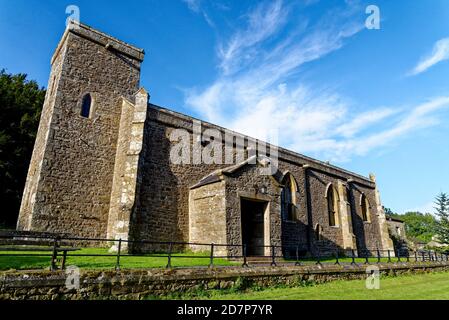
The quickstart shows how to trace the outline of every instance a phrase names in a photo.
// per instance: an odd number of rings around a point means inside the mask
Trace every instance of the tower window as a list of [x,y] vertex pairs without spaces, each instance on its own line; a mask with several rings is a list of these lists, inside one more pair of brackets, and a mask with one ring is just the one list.
[[81,111],[81,116],[85,118],[89,118],[91,114],[92,102],[92,98],[90,94],[86,94],[83,98],[82,102]]

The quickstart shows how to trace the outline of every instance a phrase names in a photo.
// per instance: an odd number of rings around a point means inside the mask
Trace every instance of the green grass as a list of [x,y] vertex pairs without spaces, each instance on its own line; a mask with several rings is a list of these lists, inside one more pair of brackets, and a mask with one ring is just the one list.
[[[8,270],[12,269],[19,270],[27,270],[49,268],[51,252],[10,252],[0,251],[0,270]],[[111,269],[115,268],[116,262],[116,255],[103,257],[81,256],[79,255],[99,254],[108,255],[108,249],[90,248],[86,248],[69,254],[67,259],[66,266],[74,265],[80,268],[89,269]],[[157,254],[152,255],[138,256],[121,256],[120,263],[122,269],[157,268],[164,268],[167,264],[167,257],[157,257]],[[207,253],[177,253],[173,255],[172,262],[172,267],[208,266],[210,261]],[[214,259],[214,265],[225,266],[236,264],[224,259]],[[31,257],[9,256],[2,256],[2,254],[23,254],[36,255]],[[45,257],[37,256],[38,255],[46,255]]]
[[[49,267],[51,251],[41,252],[12,252],[0,251],[0,270],[8,270],[13,269],[18,270],[41,269]],[[69,253],[66,265],[75,265],[81,268],[90,269],[111,269],[115,267],[116,262],[116,258],[114,254],[109,257],[83,257],[79,255],[97,254],[110,255],[107,249],[97,248],[86,248],[79,251]],[[167,264],[167,257],[157,257],[156,253],[155,255],[151,255],[130,257],[125,256],[121,257],[121,267],[125,269],[128,268],[164,268]],[[205,266],[209,265],[208,253],[176,253],[172,260],[172,266],[176,267]],[[218,266],[240,265],[240,263],[231,262],[225,259],[214,259],[214,264]],[[316,260],[310,259],[305,260],[301,260],[301,264],[315,264]],[[29,257],[11,256],[2,256],[2,254],[14,254],[21,255],[25,254],[34,255]],[[333,264],[336,260],[333,258],[320,260],[324,263],[328,263]],[[352,258],[341,258],[340,263],[350,263]],[[366,259],[358,258],[354,260],[359,264],[363,264]],[[371,263],[377,262],[377,258],[369,258]],[[382,262],[387,262],[387,258],[382,258]],[[392,261],[398,261],[395,257]],[[280,262],[281,258],[276,260]],[[194,258],[186,258],[192,256]],[[411,261],[415,260],[411,257]]]
[[423,300],[427,299],[432,300],[445,300],[449,299],[449,273],[430,273],[424,274],[380,278],[380,290],[367,290],[365,284],[365,280],[357,280],[345,281],[341,280],[322,284],[301,286],[289,288],[274,288],[259,290],[252,288],[238,292],[226,293],[216,290],[205,292],[200,292],[196,295],[185,296],[181,298],[196,299],[233,300]]

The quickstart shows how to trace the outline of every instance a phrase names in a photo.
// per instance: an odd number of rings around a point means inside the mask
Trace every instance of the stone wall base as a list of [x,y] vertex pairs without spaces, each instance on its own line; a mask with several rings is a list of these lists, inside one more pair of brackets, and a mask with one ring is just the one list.
[[[179,269],[128,270],[119,272],[111,271],[81,271],[79,281],[79,289],[69,288],[66,284],[77,284],[69,279],[66,272],[33,271],[27,272],[0,272],[0,300],[71,300],[120,299],[142,299],[149,296],[163,296],[175,293],[183,293],[194,292],[198,290],[225,289],[241,287],[242,283],[248,286],[271,287],[278,285],[296,286],[307,281],[318,283],[339,280],[365,279],[367,275],[367,267],[373,265],[315,266],[295,267],[256,267],[242,268],[242,267]],[[449,271],[449,263],[411,263],[383,264],[377,265],[382,275],[389,275],[412,274],[443,271]]]

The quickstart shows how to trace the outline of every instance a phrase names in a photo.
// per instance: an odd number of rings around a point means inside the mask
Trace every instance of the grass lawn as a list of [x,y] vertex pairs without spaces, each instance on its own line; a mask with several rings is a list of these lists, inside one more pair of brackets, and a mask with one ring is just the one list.
[[[50,264],[51,251],[41,252],[14,252],[0,251],[0,270],[8,270],[12,269],[19,270],[48,268]],[[116,255],[108,253],[108,249],[100,248],[87,248],[74,252],[69,252],[66,264],[67,266],[72,265],[88,269],[114,269],[116,262]],[[121,268],[164,268],[167,264],[167,257],[159,257],[155,255],[136,256],[132,257],[122,256],[120,260]],[[172,259],[172,266],[177,267],[202,266],[208,266],[210,261],[208,253],[176,253]],[[214,258],[214,265],[221,266],[240,265],[240,263],[232,262],[222,259]],[[305,265],[313,265],[317,261],[309,258],[300,262]],[[326,263],[331,264],[335,263],[335,258],[329,258],[320,260],[324,264]],[[352,258],[340,258],[340,263],[351,264]],[[365,263],[365,258],[355,258],[356,263],[361,264]],[[82,255],[96,255],[94,254],[111,255],[102,257],[86,256],[79,256]],[[373,257],[369,259],[370,263],[377,263],[377,258]],[[382,258],[381,262],[387,262],[388,258]],[[393,262],[397,261],[397,258],[392,258]],[[5,256],[5,254],[10,255],[18,255],[16,256]],[[24,254],[33,256],[23,257]],[[415,261],[411,256],[410,261]],[[290,260],[291,264],[295,260]],[[276,260],[280,262],[281,258]],[[404,257],[401,261],[405,261]]]
[[368,290],[365,286],[365,280],[336,281],[323,284],[300,287],[288,288],[276,288],[257,291],[249,289],[247,291],[224,294],[219,291],[214,291],[201,295],[196,299],[237,300],[341,300],[422,300],[426,299],[433,300],[445,300],[449,299],[449,273],[431,273],[425,274],[380,278],[380,290]]
[[[8,270],[12,269],[19,270],[25,270],[49,268],[51,257],[51,252],[12,252],[0,251],[0,270]],[[80,268],[91,269],[115,269],[116,259],[115,255],[99,257],[91,256],[79,256],[82,255],[88,255],[99,254],[108,255],[108,249],[88,248],[68,254],[66,266],[74,265]],[[167,257],[158,257],[156,253],[155,255],[135,256],[121,256],[120,263],[122,269],[131,268],[162,268],[167,266]],[[172,262],[172,266],[177,267],[200,266],[208,266],[210,261],[207,253],[178,253],[173,255]],[[233,265],[235,263],[222,259],[214,259],[214,264],[222,266]],[[18,255],[22,254],[35,255],[26,257],[16,256],[2,256],[5,254]]]

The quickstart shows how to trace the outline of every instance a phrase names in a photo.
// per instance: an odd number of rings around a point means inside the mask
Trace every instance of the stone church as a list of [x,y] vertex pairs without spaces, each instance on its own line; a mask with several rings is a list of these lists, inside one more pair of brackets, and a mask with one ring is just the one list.
[[[298,246],[311,253],[321,250],[376,249],[393,249],[374,175],[368,178],[282,148],[277,148],[277,168],[272,174],[261,175],[258,170],[270,164],[270,157],[261,155],[251,147],[263,142],[237,133],[226,147],[236,148],[236,140],[244,141],[244,158],[229,164],[195,164],[175,163],[169,159],[174,142],[171,138],[172,131],[182,129],[192,134],[196,119],[149,103],[149,96],[146,90],[139,87],[141,65],[144,59],[144,51],[82,24],[70,22],[51,60],[51,72],[45,101],[24,191],[17,229],[63,233],[79,237],[96,238],[247,245],[248,255],[260,255],[270,252],[262,246],[286,246],[285,252]],[[188,145],[193,148],[204,148],[212,139],[206,136],[200,139],[191,138]],[[201,130],[215,129],[224,134],[226,129],[203,121]],[[220,247],[223,254],[232,252],[232,248]]]

